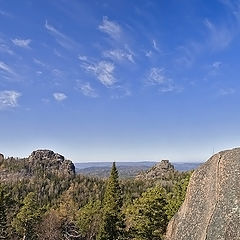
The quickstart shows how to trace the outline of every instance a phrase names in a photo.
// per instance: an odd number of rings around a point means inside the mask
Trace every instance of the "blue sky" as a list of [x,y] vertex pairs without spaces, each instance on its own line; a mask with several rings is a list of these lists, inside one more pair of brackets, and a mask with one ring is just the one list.
[[240,95],[239,73],[240,69],[240,1],[222,0],[158,0],[152,1],[136,0],[128,1],[100,0],[96,1],[72,0],[43,0],[39,1],[27,0],[0,0],[0,151],[8,156],[28,156],[32,150],[46,148],[60,153],[76,162],[85,161],[128,161],[169,159],[173,161],[205,161],[215,151],[238,146],[240,142],[240,113],[239,109]]

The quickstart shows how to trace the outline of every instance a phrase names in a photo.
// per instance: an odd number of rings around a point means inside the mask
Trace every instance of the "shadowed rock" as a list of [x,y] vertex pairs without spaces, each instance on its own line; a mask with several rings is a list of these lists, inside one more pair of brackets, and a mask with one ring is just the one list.
[[189,185],[184,203],[176,215],[172,219],[168,225],[166,237],[167,240],[240,240],[240,148],[220,152],[214,155],[204,164],[195,171],[192,176]]
[[75,175],[75,167],[73,163],[69,160],[67,160],[61,155],[50,150],[39,150],[31,152],[33,153],[28,157],[30,168],[35,169],[41,167],[44,171],[48,171],[55,172],[61,175],[63,174],[66,175]]

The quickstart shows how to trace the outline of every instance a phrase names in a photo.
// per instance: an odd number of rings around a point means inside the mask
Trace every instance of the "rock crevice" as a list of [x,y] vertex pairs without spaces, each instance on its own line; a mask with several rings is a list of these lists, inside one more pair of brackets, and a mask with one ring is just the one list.
[[216,170],[216,202],[213,209],[212,214],[210,216],[208,223],[206,227],[205,235],[205,239],[203,240],[207,240],[208,232],[209,227],[214,215],[217,205],[219,201],[219,192],[220,188],[219,184],[220,176],[220,162],[222,157],[219,153],[219,159],[217,163]]

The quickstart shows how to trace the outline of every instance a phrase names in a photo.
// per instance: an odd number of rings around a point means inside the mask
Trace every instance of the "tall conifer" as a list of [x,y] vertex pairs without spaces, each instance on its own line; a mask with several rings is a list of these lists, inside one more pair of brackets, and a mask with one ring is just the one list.
[[37,202],[35,193],[31,192],[24,198],[23,203],[23,205],[20,210],[16,217],[13,221],[13,225],[20,236],[21,235],[23,240],[32,240],[37,238],[36,235],[36,231],[35,226],[37,222],[38,222],[40,217],[40,213],[38,208],[37,206]]
[[118,179],[118,172],[116,166],[114,161],[112,168],[110,176],[107,183],[106,190],[104,195],[103,206],[103,218],[102,223],[100,227],[100,231],[98,235],[98,240],[112,240],[123,239],[123,227],[124,229],[123,217],[121,213],[122,203],[122,195],[121,190]]

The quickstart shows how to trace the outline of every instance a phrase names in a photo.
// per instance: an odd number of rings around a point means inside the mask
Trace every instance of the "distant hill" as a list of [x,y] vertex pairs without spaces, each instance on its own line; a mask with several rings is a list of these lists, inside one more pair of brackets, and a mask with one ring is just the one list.
[[[75,166],[77,170],[95,167],[112,167],[112,162],[88,162],[84,163],[74,163]],[[138,162],[116,162],[117,167],[123,167],[134,166],[151,167],[157,163],[158,162],[152,161],[140,161]]]
[[[86,163],[75,163],[76,171],[78,173],[85,175],[91,176],[102,177],[104,178],[109,176],[110,171],[112,164],[111,162],[90,162]],[[118,168],[120,178],[129,178],[137,176],[138,174],[151,168],[157,164],[157,162],[151,161],[143,161],[139,162],[117,162],[116,164]],[[179,171],[187,171],[195,169],[202,163],[199,162],[192,162],[188,163],[173,163],[175,169]]]
[[186,163],[182,162],[174,162],[176,163],[171,163],[173,164],[175,169],[179,171],[186,171],[193,170],[199,167],[202,163],[203,162],[184,162]]

